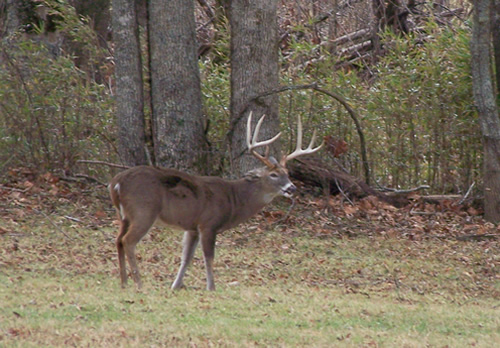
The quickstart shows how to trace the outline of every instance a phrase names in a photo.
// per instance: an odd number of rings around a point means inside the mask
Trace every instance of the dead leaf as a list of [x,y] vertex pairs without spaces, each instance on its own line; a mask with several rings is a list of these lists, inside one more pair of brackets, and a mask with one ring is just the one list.
[[346,215],[351,215],[351,216],[358,212],[358,207],[350,205],[348,205],[344,207],[344,211]]
[[100,219],[107,217],[107,213],[101,210],[99,210],[94,213],[94,217]]

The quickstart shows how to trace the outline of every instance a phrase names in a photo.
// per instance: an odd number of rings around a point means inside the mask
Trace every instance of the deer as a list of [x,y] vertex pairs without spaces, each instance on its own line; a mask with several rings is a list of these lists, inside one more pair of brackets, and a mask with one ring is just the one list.
[[[201,241],[206,274],[206,290],[215,290],[213,270],[216,236],[223,231],[235,227],[258,213],[277,196],[291,197],[297,188],[290,179],[285,163],[295,158],[317,152],[324,144],[314,147],[316,132],[315,130],[307,149],[302,149],[302,125],[300,116],[298,117],[296,149],[291,154],[282,156],[279,162],[269,154],[269,145],[273,143],[281,136],[281,131],[269,140],[258,141],[259,132],[265,118],[265,114],[258,120],[252,137],[252,113],[250,112],[247,120],[246,139],[248,151],[266,166],[249,171],[239,180],[229,180],[214,176],[197,176],[174,169],[170,169],[153,166],[136,166],[119,173],[111,180],[108,189],[120,223],[119,233],[116,239],[121,287],[125,288],[127,284],[126,257],[130,268],[132,278],[138,290],[143,287],[135,255],[136,245],[148,232],[155,223],[159,222],[185,231],[182,242],[182,254],[180,267],[171,288],[176,290],[184,287],[183,278],[193,258],[197,245]],[[265,147],[264,155],[255,150]]]

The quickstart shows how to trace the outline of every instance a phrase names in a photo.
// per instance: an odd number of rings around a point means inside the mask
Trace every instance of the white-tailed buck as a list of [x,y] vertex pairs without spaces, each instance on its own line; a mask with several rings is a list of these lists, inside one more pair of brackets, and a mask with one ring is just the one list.
[[[126,286],[127,276],[125,257],[127,257],[131,270],[132,277],[138,288],[142,286],[135,255],[136,245],[157,220],[185,230],[181,265],[172,288],[177,289],[183,287],[183,277],[193,257],[197,244],[201,240],[205,264],[208,290],[214,290],[213,263],[216,234],[236,226],[254,215],[277,196],[282,195],[288,197],[297,189],[289,178],[285,163],[291,159],[318,151],[322,145],[314,148],[315,132],[307,149],[302,149],[302,124],[299,116],[298,121],[297,148],[293,153],[282,157],[279,164],[273,157],[269,157],[268,145],[277,140],[281,132],[271,139],[259,142],[258,135],[264,116],[257,123],[253,137],[251,133],[251,112],[247,124],[247,149],[266,166],[250,171],[241,179],[233,181],[215,177],[196,176],[172,169],[165,169],[149,166],[137,166],[120,173],[111,180],[109,189],[112,201],[118,213],[120,224],[119,234],[116,241],[122,287]],[[258,154],[256,148],[267,147],[264,155]]]

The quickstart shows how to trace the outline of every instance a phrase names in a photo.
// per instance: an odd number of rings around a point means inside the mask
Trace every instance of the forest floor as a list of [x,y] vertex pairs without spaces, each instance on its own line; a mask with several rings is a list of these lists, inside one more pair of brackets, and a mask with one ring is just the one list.
[[205,292],[205,277],[202,256],[199,250],[185,280],[188,289],[175,292],[169,289],[180,263],[182,232],[154,228],[138,246],[138,259],[145,288],[137,292],[132,283],[124,290],[120,288],[114,239],[118,226],[105,187],[61,180],[50,173],[35,179],[30,170],[21,169],[11,172],[0,188],[0,347],[85,347],[154,347],[173,346],[216,347],[238,346],[393,347],[492,347],[500,341],[500,229],[483,220],[476,209],[445,201],[440,204],[428,204],[416,195],[409,206],[398,209],[370,197],[352,203],[341,197],[298,196],[293,207],[288,200],[280,199],[248,222],[218,236],[215,263],[216,292]]

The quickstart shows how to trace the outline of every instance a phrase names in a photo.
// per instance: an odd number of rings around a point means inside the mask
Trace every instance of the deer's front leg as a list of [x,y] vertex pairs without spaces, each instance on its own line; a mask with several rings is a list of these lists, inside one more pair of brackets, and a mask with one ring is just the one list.
[[194,255],[197,246],[199,241],[199,235],[197,231],[186,231],[183,238],[183,250],[181,264],[176,279],[172,285],[172,289],[179,289],[183,287],[183,278],[188,267]]
[[215,252],[215,245],[216,233],[212,231],[208,230],[209,231],[200,231],[201,235],[201,239],[204,257],[206,271],[207,283],[207,290],[211,290],[211,291],[215,290],[214,278],[213,273],[213,263]]

